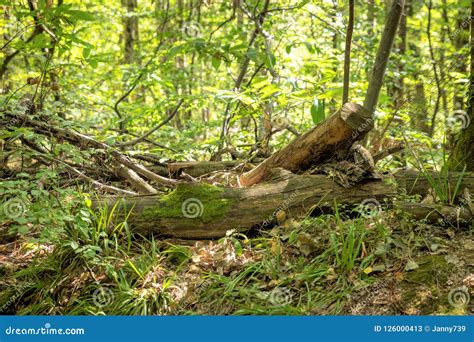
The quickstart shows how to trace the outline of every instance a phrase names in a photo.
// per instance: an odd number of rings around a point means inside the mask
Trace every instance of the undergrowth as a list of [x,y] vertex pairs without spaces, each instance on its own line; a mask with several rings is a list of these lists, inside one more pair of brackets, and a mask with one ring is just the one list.
[[371,287],[387,274],[391,276],[411,263],[418,250],[426,245],[427,230],[406,218],[396,217],[396,212],[381,212],[372,217],[346,217],[337,210],[333,214],[297,221],[290,219],[268,231],[262,231],[252,238],[232,232],[218,241],[200,241],[192,245],[178,241],[160,240],[133,234],[125,220],[117,222],[112,218],[118,207],[103,207],[94,214],[87,204],[78,210],[73,221],[67,222],[59,234],[60,238],[46,243],[44,239],[30,238],[17,241],[26,250],[39,250],[42,245],[47,252],[37,253],[25,264],[1,270],[8,281],[1,286],[0,307],[4,313],[28,314],[111,315],[131,315],[254,314],[287,315],[332,314],[350,313],[350,304],[354,295]]

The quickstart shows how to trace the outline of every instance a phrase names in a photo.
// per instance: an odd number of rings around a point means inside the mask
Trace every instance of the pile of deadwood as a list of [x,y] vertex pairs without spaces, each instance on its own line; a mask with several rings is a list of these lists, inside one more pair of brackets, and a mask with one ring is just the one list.
[[[122,149],[99,141],[70,129],[62,128],[26,115],[3,113],[2,120],[6,127],[28,127],[37,134],[46,135],[55,140],[72,144],[81,149],[93,151],[92,159],[96,167],[76,165],[69,160],[51,156],[43,147],[23,136],[19,138],[23,147],[28,148],[37,160],[46,165],[62,165],[68,174],[90,182],[102,193],[111,193],[95,199],[95,206],[100,207],[107,205],[110,209],[118,200],[120,208],[116,210],[119,219],[129,214],[128,221],[136,232],[182,238],[212,238],[225,236],[226,232],[232,229],[244,231],[254,227],[271,227],[279,216],[295,217],[330,211],[335,204],[372,211],[395,206],[418,219],[426,219],[430,222],[445,225],[463,226],[472,221],[472,202],[469,195],[474,188],[474,173],[451,173],[448,178],[432,173],[428,176],[415,171],[401,170],[392,174],[380,174],[375,167],[377,160],[383,157],[385,153],[373,157],[356,142],[363,138],[372,127],[370,113],[361,106],[348,103],[342,109],[271,156],[257,164],[243,161],[211,162],[189,162],[161,164],[149,155],[130,155]],[[421,199],[431,194],[433,180],[445,188],[464,196],[457,204],[445,205],[431,203],[395,202],[401,195],[419,195]],[[111,185],[115,180],[127,185],[128,190]],[[227,181],[227,186],[217,185],[224,177]]]
[[[372,211],[394,206],[418,219],[426,219],[430,222],[457,226],[471,224],[473,208],[470,196],[474,188],[474,174],[470,173],[443,175],[425,174],[404,170],[390,174],[380,174],[376,169],[376,162],[393,151],[384,151],[379,155],[373,156],[359,143],[373,127],[373,114],[378,98],[390,51],[404,4],[404,0],[394,0],[390,9],[363,105],[347,103],[333,115],[260,163],[241,161],[217,162],[160,163],[152,154],[137,155],[127,152],[128,143],[107,144],[72,129],[43,120],[29,107],[23,114],[3,108],[0,118],[2,126],[13,131],[23,126],[42,136],[46,136],[56,144],[67,143],[90,153],[90,165],[76,165],[71,159],[55,156],[43,146],[24,134],[5,142],[6,152],[19,145],[28,150],[37,162],[46,165],[61,165],[68,175],[92,183],[99,192],[110,194],[99,197],[93,204],[97,207],[111,207],[118,203],[117,216],[128,217],[128,222],[134,230],[141,233],[192,239],[222,237],[231,229],[242,231],[255,227],[270,227],[278,217],[296,217],[324,212],[340,204]],[[418,195],[423,199],[432,192],[433,181],[439,184],[454,197],[455,193],[465,196],[452,205],[429,203],[395,202],[402,195]],[[228,179],[225,187],[218,181],[219,176]],[[114,186],[114,181],[122,181],[127,187]]]

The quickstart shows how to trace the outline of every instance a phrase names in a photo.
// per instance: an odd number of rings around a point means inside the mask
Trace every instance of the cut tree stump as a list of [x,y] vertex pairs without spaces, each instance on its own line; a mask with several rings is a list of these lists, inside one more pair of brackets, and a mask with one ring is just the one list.
[[249,172],[242,174],[239,178],[239,183],[242,187],[246,187],[256,184],[268,177],[273,169],[280,167],[292,172],[302,171],[306,170],[315,165],[328,160],[340,160],[345,158],[354,142],[363,138],[367,132],[371,130],[373,126],[373,120],[371,114],[361,106],[353,103],[345,103],[340,111],[338,111],[321,123],[301,136],[297,138],[283,149],[273,154]]
[[[305,175],[297,176],[275,183],[259,184],[249,188],[224,188],[201,183],[192,183],[180,184],[170,193],[164,196],[152,195],[117,197],[102,197],[93,204],[97,207],[112,206],[120,200],[119,219],[131,210],[128,222],[134,231],[146,235],[150,234],[188,239],[215,238],[224,236],[228,230],[246,231],[258,225],[265,227],[273,224],[276,213],[281,209],[290,217],[300,217],[317,208],[333,207],[334,203],[354,205],[364,204],[369,206],[380,203],[381,206],[390,205],[393,199],[401,193],[426,196],[431,186],[425,177],[416,172],[404,171],[380,180],[370,180],[348,189],[337,184],[327,177],[319,175]],[[460,193],[467,188],[471,193],[474,189],[474,174],[464,174]],[[453,190],[460,174],[452,174],[449,180]]]

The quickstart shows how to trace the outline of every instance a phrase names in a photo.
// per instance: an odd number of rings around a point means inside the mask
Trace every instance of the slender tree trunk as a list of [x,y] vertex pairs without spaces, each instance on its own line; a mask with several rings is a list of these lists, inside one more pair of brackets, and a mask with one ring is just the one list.
[[399,109],[404,100],[405,90],[404,79],[403,75],[405,66],[403,60],[406,53],[407,39],[407,7],[410,7],[411,3],[411,0],[406,0],[407,4],[400,20],[400,25],[398,33],[399,39],[397,46],[398,50],[398,54],[400,58],[398,61],[397,66],[399,77],[398,75],[398,80],[395,81],[394,104],[395,109]]
[[[459,10],[456,21],[456,30],[454,38],[454,43],[456,52],[453,56],[453,58],[456,62],[455,63],[455,70],[460,74],[466,74],[468,70],[468,66],[467,57],[462,50],[469,42],[469,25],[465,24],[467,14],[464,7]],[[456,85],[455,88],[455,95],[453,99],[453,105],[455,110],[465,110],[465,100],[463,94],[464,86]],[[473,20],[470,20],[471,25]]]
[[367,18],[369,25],[369,36],[372,36],[374,32],[375,26],[375,0],[368,0],[367,5]]
[[394,0],[390,8],[384,30],[380,44],[377,53],[369,82],[369,86],[366,95],[363,107],[372,114],[373,114],[377,104],[389,56],[396,34],[405,3],[405,0]]
[[429,136],[431,137],[434,135],[436,120],[439,109],[440,101],[442,93],[441,89],[440,80],[438,72],[438,68],[434,51],[431,35],[432,8],[432,0],[429,0],[428,7],[428,17],[427,32],[428,42],[433,71],[437,90],[436,98],[432,116],[431,121],[429,132]]
[[352,37],[354,25],[354,0],[349,0],[349,18],[346,37],[344,61],[344,70],[343,93],[343,97],[342,106],[349,101],[349,93],[350,71],[350,65],[351,49]]
[[138,42],[138,17],[136,16],[137,4],[137,0],[122,0],[122,5],[126,10],[126,15],[123,21],[124,29],[123,33],[124,37],[124,63],[131,64],[135,62],[137,57],[137,51],[136,47]]

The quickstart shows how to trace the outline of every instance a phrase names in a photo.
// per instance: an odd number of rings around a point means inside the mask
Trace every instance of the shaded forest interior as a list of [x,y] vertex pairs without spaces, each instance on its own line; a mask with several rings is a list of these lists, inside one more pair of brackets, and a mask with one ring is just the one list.
[[0,276],[0,313],[29,314],[103,314],[126,315],[187,314],[473,314],[474,265],[473,256],[474,126],[474,1],[434,0],[326,0],[322,1],[244,0],[222,1],[201,0],[107,1],[0,0]]

